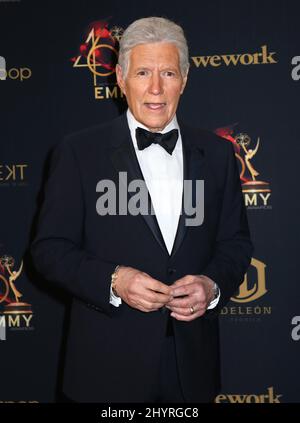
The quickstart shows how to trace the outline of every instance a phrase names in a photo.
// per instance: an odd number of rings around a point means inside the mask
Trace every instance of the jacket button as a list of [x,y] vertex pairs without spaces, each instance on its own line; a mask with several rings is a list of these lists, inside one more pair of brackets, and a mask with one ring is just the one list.
[[172,275],[176,273],[176,269],[172,268],[168,268],[168,270],[167,270],[169,275]]

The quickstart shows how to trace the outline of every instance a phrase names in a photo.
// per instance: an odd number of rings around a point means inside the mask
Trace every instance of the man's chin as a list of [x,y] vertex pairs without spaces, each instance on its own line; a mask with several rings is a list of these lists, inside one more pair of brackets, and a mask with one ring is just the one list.
[[144,119],[140,122],[143,123],[149,130],[154,131],[158,131],[162,130],[167,126],[168,122],[168,120],[166,119],[159,119],[161,120],[155,119]]

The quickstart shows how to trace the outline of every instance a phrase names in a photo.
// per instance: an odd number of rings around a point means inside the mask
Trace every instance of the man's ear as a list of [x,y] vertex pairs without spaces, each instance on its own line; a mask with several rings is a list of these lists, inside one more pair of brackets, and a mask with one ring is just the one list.
[[118,63],[116,66],[116,74],[117,82],[120,88],[124,95],[126,95],[125,86],[125,81],[123,77],[123,72],[121,67]]
[[188,78],[189,68],[186,74],[183,78],[183,81],[181,90],[180,94],[182,94],[184,91],[187,81]]

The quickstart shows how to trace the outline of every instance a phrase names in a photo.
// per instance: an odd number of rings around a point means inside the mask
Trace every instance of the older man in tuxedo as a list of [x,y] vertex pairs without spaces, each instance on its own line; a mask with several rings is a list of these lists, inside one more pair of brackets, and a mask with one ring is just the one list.
[[[152,17],[136,20],[125,31],[120,43],[119,61],[116,70],[118,83],[127,100],[128,110],[125,114],[108,123],[95,126],[69,136],[59,145],[54,154],[43,206],[40,215],[37,235],[32,246],[32,253],[37,269],[49,280],[65,289],[73,297],[65,363],[63,390],[67,397],[78,402],[212,402],[220,387],[218,313],[241,284],[250,261],[252,249],[235,156],[230,143],[207,131],[189,128],[175,117],[178,103],[187,81],[189,67],[188,48],[182,28],[173,22],[163,18]],[[139,211],[132,187],[138,181],[144,189],[139,201],[149,199],[148,208]],[[125,197],[128,207],[119,208]],[[136,205],[133,213],[130,201]]]

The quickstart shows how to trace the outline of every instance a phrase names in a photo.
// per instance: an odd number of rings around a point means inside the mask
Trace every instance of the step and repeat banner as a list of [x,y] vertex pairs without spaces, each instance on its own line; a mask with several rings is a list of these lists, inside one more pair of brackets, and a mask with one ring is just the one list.
[[279,403],[300,402],[300,285],[298,268],[299,218],[300,213],[299,190],[297,177],[300,165],[300,120],[299,116],[300,86],[300,57],[299,2],[291,0],[264,1],[246,0],[242,2],[214,0],[183,2],[179,0],[143,2],[130,0],[117,1],[51,2],[0,0],[0,187],[1,209],[0,232],[0,349],[1,369],[0,402],[55,402],[61,384],[66,331],[68,327],[68,297],[35,273],[28,251],[35,229],[37,213],[43,197],[43,189],[53,148],[67,134],[116,117],[126,108],[126,102],[116,84],[115,71],[119,41],[125,28],[135,19],[148,16],[165,16],[182,25],[185,30],[190,49],[190,70],[188,82],[178,113],[189,125],[210,129],[234,144],[251,232],[255,248],[250,267],[239,290],[220,314],[223,390],[214,401],[218,403]]

